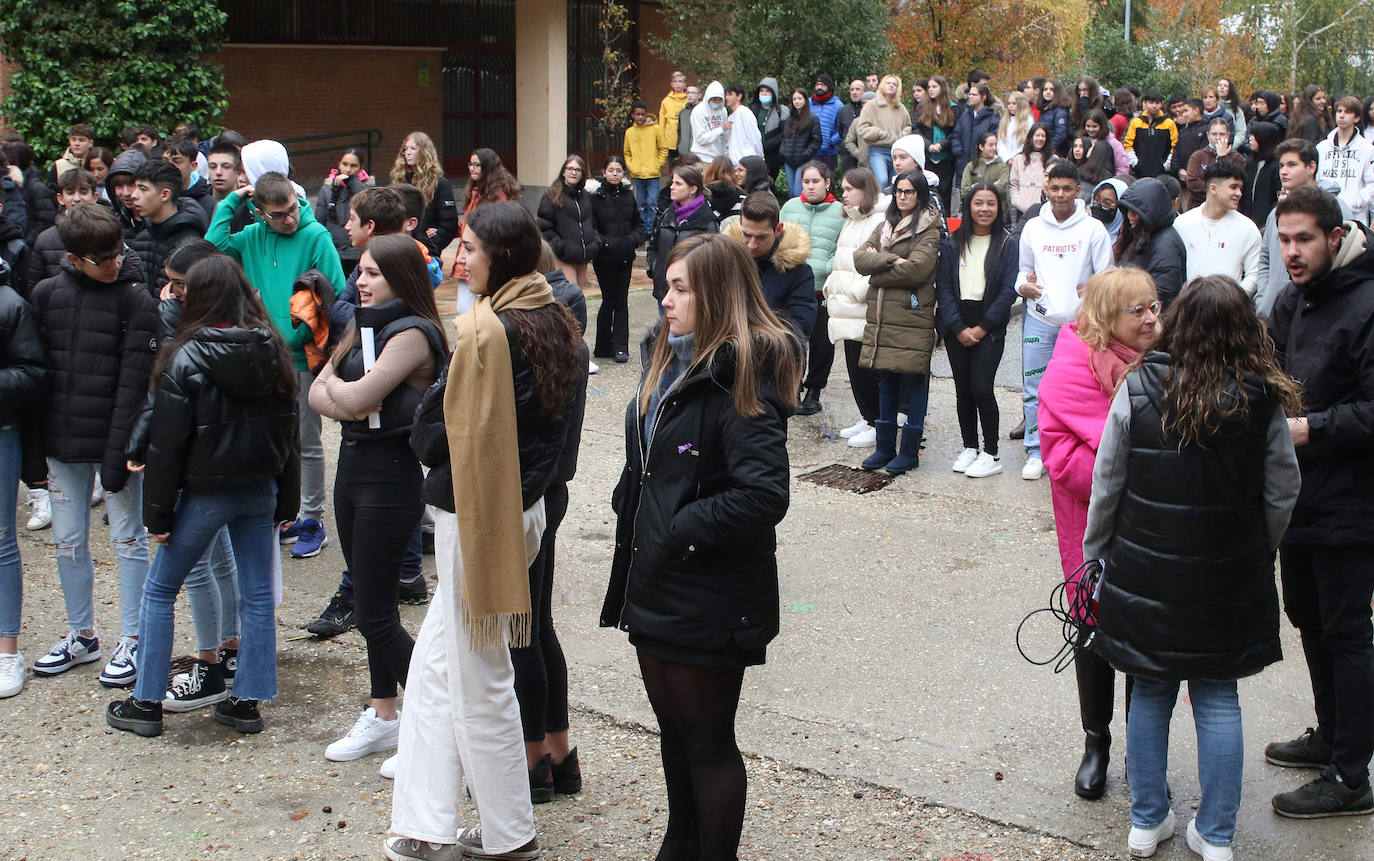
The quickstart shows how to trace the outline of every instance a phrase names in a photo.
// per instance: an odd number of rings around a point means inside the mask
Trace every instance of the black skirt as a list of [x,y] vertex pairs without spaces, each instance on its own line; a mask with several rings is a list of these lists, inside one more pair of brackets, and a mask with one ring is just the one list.
[[743,667],[765,664],[765,648],[742,650],[732,646],[722,650],[701,649],[674,644],[635,632],[631,632],[628,640],[637,649],[662,660],[696,666],[711,667]]

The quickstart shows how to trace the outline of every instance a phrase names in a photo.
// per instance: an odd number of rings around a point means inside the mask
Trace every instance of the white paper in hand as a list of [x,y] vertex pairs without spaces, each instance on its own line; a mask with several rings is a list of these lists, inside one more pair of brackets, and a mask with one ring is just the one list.
[[[360,327],[359,330],[364,367],[364,373],[370,372],[376,364],[376,353],[374,335],[374,329],[370,327]],[[372,429],[381,429],[380,412],[374,412],[368,416],[368,426]]]

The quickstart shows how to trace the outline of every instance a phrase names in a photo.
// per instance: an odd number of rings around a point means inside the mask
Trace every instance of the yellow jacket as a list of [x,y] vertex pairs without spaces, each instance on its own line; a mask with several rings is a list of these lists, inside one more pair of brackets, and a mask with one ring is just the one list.
[[662,120],[658,127],[661,136],[662,146],[666,149],[676,149],[678,141],[678,116],[687,105],[687,96],[685,91],[681,94],[670,91],[662,100],[658,116]]
[[668,148],[664,143],[660,128],[653,115],[649,113],[643,125],[631,124],[624,134],[624,154],[628,170],[631,176],[638,179],[649,179],[659,177],[668,155]]

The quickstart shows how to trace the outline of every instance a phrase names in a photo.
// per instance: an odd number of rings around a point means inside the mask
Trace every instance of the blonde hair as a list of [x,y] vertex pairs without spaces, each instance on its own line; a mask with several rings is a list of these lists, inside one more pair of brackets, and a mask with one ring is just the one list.
[[878,90],[878,95],[883,96],[883,86],[889,80],[894,80],[897,84],[895,92],[892,97],[888,99],[889,106],[900,106],[903,93],[901,76],[890,74],[884,76],[880,82]]
[[1008,96],[1006,102],[1007,109],[1001,120],[998,132],[999,141],[1009,138],[1019,143],[1023,141],[1034,122],[1034,118],[1028,98],[1021,91],[1013,91]]
[[405,142],[398,152],[390,174],[390,179],[393,184],[406,183],[416,186],[422,193],[426,206],[432,202],[442,170],[434,143],[428,135],[420,130],[407,135],[405,140],[413,141],[417,149],[415,166],[412,170],[408,168],[403,151]]
[[1126,306],[1137,293],[1148,289],[1152,301],[1157,298],[1157,290],[1153,280],[1146,270],[1132,266],[1110,268],[1096,273],[1088,281],[1084,291],[1077,319],[1079,338],[1091,347],[1100,351],[1107,350],[1113,337],[1112,328],[1121,308]]

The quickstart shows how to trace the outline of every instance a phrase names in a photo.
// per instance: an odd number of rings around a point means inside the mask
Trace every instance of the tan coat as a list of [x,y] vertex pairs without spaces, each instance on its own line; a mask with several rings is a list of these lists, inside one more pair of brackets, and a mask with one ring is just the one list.
[[859,363],[861,367],[900,373],[927,374],[936,340],[935,315],[936,306],[935,278],[941,239],[938,213],[932,205],[917,217],[914,228],[897,236],[886,251],[880,250],[883,231],[889,228],[885,221],[877,227],[864,245],[854,252],[854,266],[859,273],[870,276],[866,319]]
[[911,134],[912,122],[909,110],[899,101],[895,106],[880,97],[867,102],[853,124],[856,136],[868,146],[890,146],[902,137]]

